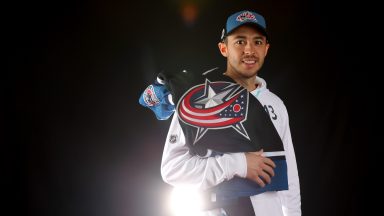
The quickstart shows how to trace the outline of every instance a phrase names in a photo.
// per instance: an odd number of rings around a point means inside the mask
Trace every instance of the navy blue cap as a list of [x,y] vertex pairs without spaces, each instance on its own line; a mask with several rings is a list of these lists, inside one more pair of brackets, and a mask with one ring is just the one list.
[[222,40],[234,30],[239,27],[245,24],[254,24],[261,33],[267,37],[268,37],[266,29],[266,24],[265,20],[263,16],[255,12],[245,10],[243,11],[237,12],[228,17],[226,24],[226,26],[223,30],[222,32],[221,39]]

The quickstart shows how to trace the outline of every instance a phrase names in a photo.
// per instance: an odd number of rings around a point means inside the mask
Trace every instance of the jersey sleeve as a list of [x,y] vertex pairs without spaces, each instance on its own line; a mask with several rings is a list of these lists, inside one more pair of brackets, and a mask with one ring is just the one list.
[[210,188],[219,184],[224,181],[231,179],[235,176],[244,177],[246,176],[247,168],[245,154],[243,153],[232,153],[220,155],[213,157],[203,157],[190,154],[188,146],[186,144],[185,138],[176,113],[175,112],[167,136],[163,153],[161,165],[161,173],[162,177],[165,182],[174,186],[188,185],[203,190]]
[[287,167],[288,175],[288,182],[289,190],[283,191],[278,192],[281,197],[282,202],[283,206],[284,216],[301,216],[301,203],[300,188],[298,172],[293,144],[290,130],[288,113],[284,105],[283,110],[285,113],[286,118],[284,124],[285,124],[285,128],[283,132],[282,138],[286,154]]

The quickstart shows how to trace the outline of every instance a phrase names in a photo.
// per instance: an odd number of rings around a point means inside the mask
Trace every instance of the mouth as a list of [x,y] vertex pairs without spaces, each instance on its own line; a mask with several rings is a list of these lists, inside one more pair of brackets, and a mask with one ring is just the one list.
[[248,64],[254,64],[257,62],[254,60],[243,60],[243,63]]
[[242,62],[248,65],[252,65],[256,63],[257,62],[257,58],[251,57],[253,58],[247,57],[249,58],[244,58],[243,57]]

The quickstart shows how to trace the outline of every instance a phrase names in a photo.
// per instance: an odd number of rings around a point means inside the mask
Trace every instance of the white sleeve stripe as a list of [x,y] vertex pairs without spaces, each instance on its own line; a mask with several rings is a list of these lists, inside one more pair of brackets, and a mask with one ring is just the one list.
[[273,152],[263,152],[263,153],[262,155],[266,157],[279,156],[285,156],[285,151],[277,151]]

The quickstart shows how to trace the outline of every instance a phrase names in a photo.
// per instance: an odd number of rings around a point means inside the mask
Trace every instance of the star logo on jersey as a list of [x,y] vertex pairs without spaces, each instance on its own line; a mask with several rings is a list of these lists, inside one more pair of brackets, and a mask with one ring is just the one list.
[[246,89],[234,83],[222,81],[212,82],[206,79],[205,83],[193,87],[186,92],[179,102],[177,108],[179,119],[189,125],[197,128],[197,132],[194,144],[203,137],[208,130],[215,129],[223,129],[232,127],[245,138],[250,139],[242,123],[247,120],[248,98],[248,93]]

